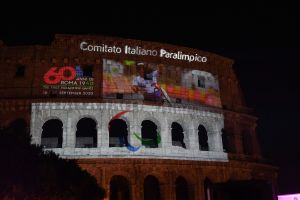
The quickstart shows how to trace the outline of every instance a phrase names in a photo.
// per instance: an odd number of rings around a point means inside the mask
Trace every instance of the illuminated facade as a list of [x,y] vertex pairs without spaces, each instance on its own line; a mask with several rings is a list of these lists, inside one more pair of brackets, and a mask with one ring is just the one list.
[[107,199],[218,199],[234,197],[234,190],[243,188],[247,191],[241,195],[251,196],[255,199],[273,199],[277,176],[276,168],[266,163],[262,158],[256,136],[256,117],[251,115],[251,111],[244,103],[239,84],[232,67],[234,61],[214,54],[184,47],[127,39],[81,35],[57,35],[50,46],[35,45],[9,47],[0,42],[1,70],[0,91],[1,95],[0,108],[1,127],[8,127],[14,120],[23,119],[28,124],[33,143],[40,144],[66,158],[76,158],[81,166],[95,176],[100,184],[107,190]]

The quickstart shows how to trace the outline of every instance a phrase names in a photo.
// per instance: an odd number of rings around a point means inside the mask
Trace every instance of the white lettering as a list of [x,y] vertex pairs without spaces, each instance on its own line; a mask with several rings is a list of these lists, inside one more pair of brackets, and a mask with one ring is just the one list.
[[198,55],[198,54],[191,55],[189,54],[184,54],[180,51],[174,52],[169,52],[164,49],[160,49],[160,57],[169,58],[180,60],[185,60],[191,62],[195,61],[200,62],[207,62],[207,57],[203,56],[203,57]]
[[81,42],[80,45],[80,49],[85,51],[86,49],[87,42]]
[[[208,61],[208,58],[205,56],[200,56],[197,54],[185,54],[181,51],[173,52],[168,52],[168,51],[164,49],[160,49],[159,52],[159,57],[167,58],[169,59],[184,60],[190,62],[200,62],[204,63]],[[96,45],[88,44],[88,43],[84,41],[80,43],[80,49],[83,51],[91,51],[95,52],[112,53],[118,54],[122,53],[122,48],[118,46],[111,46],[104,44]],[[156,56],[158,55],[158,51],[154,49],[145,49],[139,46],[132,47],[132,46],[125,45],[124,48],[124,53],[126,54],[135,55],[152,56]]]

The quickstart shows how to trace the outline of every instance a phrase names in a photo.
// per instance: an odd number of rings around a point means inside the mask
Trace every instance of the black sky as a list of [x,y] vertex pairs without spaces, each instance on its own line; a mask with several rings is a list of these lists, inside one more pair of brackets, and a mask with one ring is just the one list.
[[229,5],[208,7],[204,5],[200,6],[185,2],[176,7],[153,5],[134,6],[122,5],[87,5],[81,4],[76,8],[65,6],[61,8],[59,3],[51,6],[42,5],[25,9],[22,5],[17,6],[3,7],[6,12],[1,12],[0,17],[1,26],[0,31],[0,37],[7,45],[50,44],[55,33],[76,34],[95,34],[153,41],[191,47],[216,53],[234,59],[236,62],[234,66],[242,88],[248,106],[254,109],[255,115],[259,117],[258,135],[262,146],[264,155],[280,167],[279,176],[279,193],[291,193],[300,192],[300,147],[299,143],[300,135],[298,124],[300,110],[299,105],[300,100],[298,84],[299,79],[298,70],[300,66],[299,25],[296,9],[288,8],[283,5],[271,5],[261,1],[237,8]]

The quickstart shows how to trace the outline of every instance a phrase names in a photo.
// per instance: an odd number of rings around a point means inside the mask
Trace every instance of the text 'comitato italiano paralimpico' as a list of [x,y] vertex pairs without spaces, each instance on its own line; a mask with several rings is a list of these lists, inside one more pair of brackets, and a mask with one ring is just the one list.
[[105,53],[122,54],[122,53],[130,55],[151,56],[158,56],[163,58],[180,60],[184,60],[190,62],[201,62],[205,63],[208,60],[206,56],[201,56],[197,54],[186,54],[181,51],[177,51],[173,52],[166,50],[162,48],[157,50],[155,49],[146,49],[139,46],[133,46],[125,45],[121,47],[119,46],[114,46],[116,45],[111,46],[106,44],[90,44],[84,41],[80,43],[80,49],[83,51],[96,52]]

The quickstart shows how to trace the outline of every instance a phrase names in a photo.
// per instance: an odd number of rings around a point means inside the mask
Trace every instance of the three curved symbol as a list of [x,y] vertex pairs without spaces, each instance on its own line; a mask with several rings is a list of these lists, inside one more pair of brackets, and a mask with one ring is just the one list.
[[[155,143],[156,142],[152,139],[144,139],[140,137],[137,133],[133,133],[133,135],[145,145],[150,145]],[[122,111],[113,116],[109,122],[109,125],[111,121],[119,118],[123,115],[127,113],[127,112],[131,112],[128,110],[124,110],[126,111]],[[127,148],[128,150],[133,152],[137,151],[142,147],[140,146],[136,146],[138,147],[132,146],[132,145],[128,143]],[[156,141],[158,145],[161,141],[161,137],[159,133],[158,131]]]

